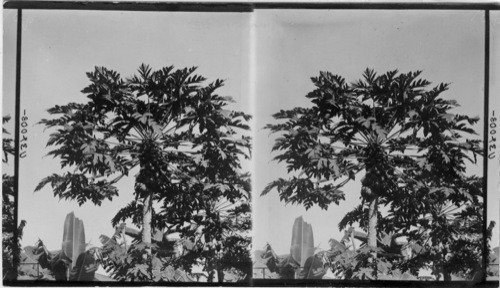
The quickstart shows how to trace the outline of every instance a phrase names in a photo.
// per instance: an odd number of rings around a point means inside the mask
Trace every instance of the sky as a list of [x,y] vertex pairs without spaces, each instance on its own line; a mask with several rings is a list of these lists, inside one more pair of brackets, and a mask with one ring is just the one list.
[[[100,234],[109,235],[115,233],[110,221],[117,211],[133,199],[133,178],[124,179],[118,184],[119,196],[110,201],[106,199],[100,207],[89,202],[79,207],[75,201],[60,200],[54,197],[49,184],[39,192],[33,192],[40,180],[49,175],[60,171],[59,161],[46,156],[49,149],[45,148],[50,132],[36,122],[49,116],[46,109],[69,102],[86,102],[87,98],[80,91],[90,83],[84,74],[97,66],[104,66],[119,72],[124,77],[132,76],[141,63],[149,64],[158,69],[162,67],[173,65],[178,68],[198,66],[197,73],[206,77],[210,81],[225,79],[227,84],[219,90],[219,95],[232,96],[236,102],[231,108],[249,113],[248,80],[248,15],[237,13],[178,13],[70,11],[24,10],[23,23],[21,109],[26,110],[29,120],[27,157],[20,162],[20,183],[19,218],[27,221],[22,245],[33,245],[40,237],[50,250],[60,249],[63,235],[63,225],[66,215],[72,211],[84,222],[87,242],[100,246],[99,239]],[[4,113],[13,115],[14,104],[15,64],[15,32],[16,10],[5,10],[5,48],[4,103]],[[244,169],[250,170],[250,163],[245,163]]]
[[[276,192],[260,197],[260,193],[266,184],[275,179],[287,176],[285,166],[272,161],[271,147],[276,137],[262,128],[273,121],[271,115],[282,109],[309,105],[305,95],[314,88],[309,78],[324,70],[341,75],[349,81],[357,80],[365,68],[370,67],[381,73],[395,69],[402,71],[424,70],[423,77],[435,83],[451,82],[450,90],[442,95],[456,100],[463,105],[454,112],[483,117],[484,51],[484,15],[483,11],[370,10],[257,10],[253,13],[141,12],[24,10],[23,18],[21,109],[26,110],[29,120],[27,157],[20,162],[20,181],[19,218],[27,221],[22,245],[33,245],[40,237],[51,250],[60,249],[65,215],[73,211],[84,223],[88,242],[97,246],[99,234],[112,235],[111,219],[117,211],[132,199],[133,179],[123,179],[119,186],[120,195],[111,201],[105,201],[99,208],[88,202],[79,208],[76,202],[60,200],[54,197],[49,185],[34,194],[34,189],[41,179],[60,170],[58,160],[44,156],[49,151],[45,146],[50,133],[35,123],[48,116],[47,108],[72,101],[82,102],[87,99],[79,91],[89,83],[85,74],[96,66],[105,66],[130,77],[141,63],[151,64],[155,69],[174,64],[177,68],[199,66],[198,73],[210,79],[227,79],[219,94],[232,96],[237,102],[231,108],[253,114],[254,139],[253,162],[244,164],[253,173],[253,219],[254,249],[260,249],[269,242],[278,254],[289,253],[293,221],[300,216],[312,225],[316,246],[326,249],[330,238],[340,239],[344,233],[336,228],[341,218],[359,203],[360,183],[355,181],[345,186],[346,200],[325,211],[315,207],[307,211],[301,206],[286,205],[280,201]],[[4,35],[3,114],[14,114],[16,10],[4,10]],[[499,204],[495,180],[491,181],[488,219],[498,219]],[[469,173],[482,175],[482,164],[470,165]],[[500,39],[492,36],[492,51],[499,51]],[[491,94],[500,89],[499,83],[492,81]],[[483,118],[476,127],[482,140]],[[498,66],[492,65],[492,80],[498,73]],[[490,179],[498,179],[496,170],[490,169]],[[1,166],[6,171],[12,170],[13,162]],[[497,21],[499,14],[492,11],[492,20]],[[498,243],[498,231],[492,239]]]
[[[256,80],[255,149],[254,157],[255,176],[254,195],[259,195],[267,183],[280,177],[286,177],[286,166],[270,160],[273,155],[271,149],[276,136],[261,128],[273,121],[271,115],[283,109],[309,105],[306,94],[314,89],[310,77],[319,75],[319,71],[329,71],[344,77],[350,82],[357,80],[365,68],[370,67],[381,73],[398,68],[402,72],[424,70],[422,76],[435,84],[442,82],[451,82],[450,90],[442,95],[456,100],[463,106],[454,111],[478,117],[483,115],[484,51],[484,13],[480,11],[434,11],[334,10],[260,10],[255,13]],[[261,250],[268,242],[278,254],[289,254],[293,222],[295,218],[302,215],[313,227],[315,245],[322,249],[328,249],[328,240],[332,238],[339,240],[345,234],[337,228],[339,221],[360,202],[360,178],[345,186],[346,200],[337,205],[331,204],[327,211],[314,207],[307,211],[300,205],[286,205],[280,201],[276,190],[263,197],[255,197],[254,214],[254,247]],[[470,166],[469,173],[482,175],[482,162]],[[498,218],[498,200],[495,207],[491,208],[489,216]],[[482,138],[482,120],[476,127]]]

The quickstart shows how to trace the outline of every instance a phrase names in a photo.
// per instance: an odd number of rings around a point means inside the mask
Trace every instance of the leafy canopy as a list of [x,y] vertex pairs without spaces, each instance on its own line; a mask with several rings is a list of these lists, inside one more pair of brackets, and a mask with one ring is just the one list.
[[[244,155],[242,148],[249,148],[249,137],[245,136],[235,137],[235,128],[246,130],[248,127],[244,122],[251,117],[243,113],[223,109],[231,99],[213,93],[224,84],[220,79],[203,87],[204,76],[194,75],[196,67],[176,70],[171,66],[155,71],[143,64],[136,75],[129,79],[123,79],[117,72],[101,67],[96,67],[94,72],[86,73],[92,83],[81,91],[90,99],[86,104],[76,103],[53,107],[47,111],[56,117],[52,119],[44,119],[40,122],[48,128],[56,128],[46,145],[55,147],[47,154],[61,159],[61,168],[72,167],[67,172],[52,175],[42,180],[36,188],[37,192],[49,183],[54,190],[55,196],[66,199],[76,199],[80,205],[90,200],[99,206],[104,199],[111,199],[119,193],[115,185],[123,176],[128,176],[129,172],[140,164],[142,157],[156,158],[157,164],[148,163],[160,170],[156,179],[158,183],[169,185],[186,177],[186,166],[207,160],[201,157],[213,152],[214,157],[226,158],[227,150],[238,155]],[[211,138],[218,139],[217,143],[209,143],[203,147],[206,151],[201,151],[202,141]],[[238,168],[237,159],[231,157],[232,168]],[[220,139],[217,133],[225,133],[228,139]],[[222,127],[217,121],[224,122]],[[175,191],[176,187],[168,187]],[[222,132],[222,128],[228,131]]]
[[[474,162],[476,155],[481,153],[480,140],[465,139],[464,135],[476,133],[470,126],[480,119],[463,115],[452,114],[450,110],[458,105],[457,101],[445,99],[440,95],[448,89],[448,84],[441,84],[429,89],[430,82],[419,77],[422,71],[402,73],[395,70],[378,76],[372,69],[366,69],[361,80],[350,84],[340,76],[325,72],[311,79],[317,88],[305,96],[311,100],[312,107],[283,110],[273,115],[278,123],[265,126],[273,133],[279,134],[273,147],[277,154],[273,160],[286,163],[290,178],[280,178],[268,184],[262,193],[263,196],[276,188],[282,200],[291,203],[303,204],[308,209],[315,204],[323,209],[344,199],[344,192],[340,189],[351,180],[355,180],[358,173],[364,171],[363,185],[373,190],[367,192],[381,196],[382,204],[391,204],[390,196],[395,195],[418,174],[424,178],[433,173],[449,182],[455,179],[464,177],[466,158]],[[459,195],[466,195],[471,192],[452,188],[448,192]]]

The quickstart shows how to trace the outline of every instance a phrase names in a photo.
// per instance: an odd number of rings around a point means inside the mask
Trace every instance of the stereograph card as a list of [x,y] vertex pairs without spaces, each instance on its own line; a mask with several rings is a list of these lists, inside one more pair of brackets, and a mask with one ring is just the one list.
[[3,284],[7,286],[55,286],[188,285],[384,287],[414,285],[494,287],[498,284],[499,232],[498,161],[500,30],[499,3],[338,3],[279,3],[83,2],[5,1],[3,15]]

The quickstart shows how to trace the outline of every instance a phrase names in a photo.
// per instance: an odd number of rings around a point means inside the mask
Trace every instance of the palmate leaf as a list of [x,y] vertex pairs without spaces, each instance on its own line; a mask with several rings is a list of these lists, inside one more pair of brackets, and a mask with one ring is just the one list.
[[116,215],[112,218],[111,222],[113,227],[115,227],[120,223],[126,221],[127,219],[131,219],[133,224],[140,226],[141,225],[142,215],[143,204],[138,202],[134,200],[118,211]]
[[353,278],[356,279],[365,280],[369,280],[374,279],[374,270],[373,268],[369,268],[363,267],[361,268],[353,274]]
[[[367,219],[368,211],[367,207],[366,209],[363,204],[360,204],[351,211],[347,213],[346,214],[341,220],[338,225],[338,227],[340,231],[344,230],[347,226],[351,226],[355,223],[366,223]],[[365,226],[360,224],[361,228]]]
[[100,180],[96,181],[87,177],[83,174],[74,174],[69,172],[62,175],[56,174],[56,173],[41,180],[40,183],[36,186],[35,191],[39,191],[49,183],[53,189],[54,196],[67,200],[76,200],[79,205],[83,205],[88,199],[97,205],[100,205],[103,200],[107,199],[111,200],[112,197],[118,195],[118,191],[116,187],[106,180]]
[[319,205],[319,207],[326,210],[329,204],[334,203],[338,204],[340,200],[344,200],[344,193],[336,187],[331,185],[326,185],[323,187],[316,187],[315,183],[308,179],[293,177],[288,180],[281,178],[268,184],[261,193],[261,196],[265,195],[276,188],[280,196],[280,200],[284,200],[288,203],[295,204],[303,204],[307,210],[315,204]]
[[[112,264],[108,262],[117,263],[115,264],[121,263],[125,259],[127,251],[126,246],[123,240],[123,234],[121,230],[117,227],[115,233],[111,238],[105,235],[100,235],[99,239],[102,245],[101,253],[101,257],[100,261],[104,264],[104,268],[109,272],[110,265],[105,264]],[[121,240],[120,243],[116,240]]]
[[142,63],[139,68],[138,70],[139,74],[144,80],[148,80],[149,77],[152,69],[151,68],[150,66],[143,63]]

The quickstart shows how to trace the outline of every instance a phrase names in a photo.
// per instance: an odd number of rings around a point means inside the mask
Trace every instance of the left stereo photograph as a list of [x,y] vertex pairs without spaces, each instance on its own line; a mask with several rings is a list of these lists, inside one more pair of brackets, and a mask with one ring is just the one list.
[[251,119],[249,47],[250,15],[244,11],[196,12],[170,12],[26,10],[3,10],[4,20],[3,128],[3,279],[35,281],[132,282],[237,282],[249,284],[252,271],[251,252]]

